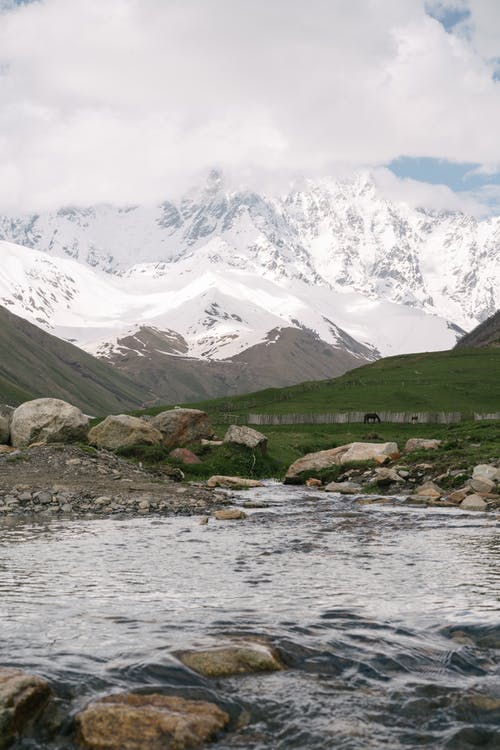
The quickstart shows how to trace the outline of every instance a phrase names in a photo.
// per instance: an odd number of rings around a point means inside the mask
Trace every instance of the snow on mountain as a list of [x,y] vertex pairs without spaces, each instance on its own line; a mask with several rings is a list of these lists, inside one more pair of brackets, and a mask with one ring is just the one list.
[[[377,302],[395,302],[446,319],[467,330],[493,313],[500,305],[500,216],[482,220],[459,213],[419,211],[384,199],[371,176],[362,173],[349,180],[305,181],[301,188],[279,197],[265,197],[252,192],[226,191],[220,174],[214,172],[205,185],[176,202],[167,201],[158,206],[67,208],[51,213],[20,217],[0,217],[0,238],[46,252],[53,258],[72,259],[107,274],[108,279],[118,276],[131,280],[136,295],[140,277],[151,276],[175,279],[194,269],[194,276],[211,273],[237,280],[237,272],[253,278],[254,290],[260,291],[264,279],[294,294],[296,285],[300,296],[303,283],[309,287],[308,306],[319,290],[356,293]],[[443,345],[443,338],[426,342],[432,349]],[[183,289],[182,281],[173,288]]]
[[[289,327],[311,332],[327,343],[364,361],[375,356],[435,348],[449,348],[456,342],[456,330],[444,319],[405,305],[380,301],[346,290],[337,291],[325,284],[309,283],[305,276],[290,277],[270,269],[264,272],[255,260],[244,268],[223,239],[214,238],[194,253],[171,263],[137,264],[121,275],[104,274],[72,259],[54,257],[39,251],[0,241],[0,253],[3,261],[0,272],[0,305],[103,358],[124,350],[123,338],[133,348],[134,334],[145,325],[167,333],[178,347],[169,348],[169,354],[207,359],[228,359],[262,342],[270,343],[268,332]],[[141,352],[139,341],[135,351]]]

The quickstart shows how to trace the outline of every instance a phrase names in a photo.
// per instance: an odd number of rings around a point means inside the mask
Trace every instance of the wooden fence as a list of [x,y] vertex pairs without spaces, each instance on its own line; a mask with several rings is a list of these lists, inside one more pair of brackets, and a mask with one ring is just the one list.
[[[365,412],[345,412],[341,413],[330,413],[316,414],[298,413],[276,414],[248,414],[247,424],[264,426],[268,424],[272,426],[302,424],[333,424],[364,423]],[[460,423],[465,416],[459,412],[391,412],[379,411],[377,413],[383,423],[447,424]],[[500,413],[493,414],[474,414],[474,419],[500,419]],[[234,423],[242,423],[242,416],[233,415]]]

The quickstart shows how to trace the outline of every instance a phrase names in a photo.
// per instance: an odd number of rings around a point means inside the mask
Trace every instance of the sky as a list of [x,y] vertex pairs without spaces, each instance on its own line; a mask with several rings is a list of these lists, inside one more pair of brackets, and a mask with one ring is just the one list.
[[149,203],[177,197],[215,168],[222,170],[229,187],[282,193],[303,178],[348,177],[359,170],[369,170],[387,197],[427,208],[467,211],[479,215],[500,214],[500,0],[0,0],[0,212],[16,213],[106,202],[122,204]]

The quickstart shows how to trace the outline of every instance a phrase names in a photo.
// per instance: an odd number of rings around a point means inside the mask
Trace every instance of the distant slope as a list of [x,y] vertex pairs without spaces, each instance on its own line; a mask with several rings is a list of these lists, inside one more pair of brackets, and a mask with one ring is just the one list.
[[318,379],[340,375],[373,357],[372,351],[351,339],[344,333],[345,344],[357,352],[356,356],[343,348],[337,348],[320,339],[314,332],[305,329],[281,328],[270,331],[266,341],[246,349],[242,353],[225,360],[201,360],[186,356],[188,346],[182,336],[171,331],[166,332],[145,326],[133,335],[120,339],[105,360],[137,383],[146,386],[156,394],[160,400],[176,403],[244,393],[259,388],[290,385],[308,379]]
[[392,410],[399,411],[459,411],[468,415],[500,411],[500,348],[473,348],[393,357],[382,359],[351,371],[337,378],[320,382],[308,382],[286,388],[274,388],[252,393],[245,396],[201,402],[195,405],[208,411],[216,421],[220,412],[230,412],[237,415],[252,413],[266,413],[270,414]]
[[16,405],[28,399],[49,396],[64,399],[78,406],[88,413],[100,414],[137,408],[153,398],[147,390],[136,385],[111,367],[74,346],[47,333],[32,324],[0,307],[0,402]]
[[499,310],[480,324],[457,342],[456,348],[471,347],[500,346],[500,310]]

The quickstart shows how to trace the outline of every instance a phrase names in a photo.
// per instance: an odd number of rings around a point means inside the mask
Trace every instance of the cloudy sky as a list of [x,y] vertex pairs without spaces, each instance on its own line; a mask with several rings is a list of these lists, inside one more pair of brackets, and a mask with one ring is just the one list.
[[150,202],[176,196],[214,167],[221,168],[230,184],[267,191],[284,190],[297,179],[324,175],[347,176],[359,169],[371,169],[386,194],[418,205],[500,213],[500,0],[0,0],[0,211],[30,211],[70,204]]

